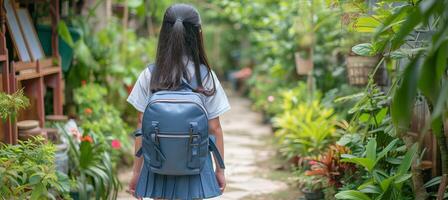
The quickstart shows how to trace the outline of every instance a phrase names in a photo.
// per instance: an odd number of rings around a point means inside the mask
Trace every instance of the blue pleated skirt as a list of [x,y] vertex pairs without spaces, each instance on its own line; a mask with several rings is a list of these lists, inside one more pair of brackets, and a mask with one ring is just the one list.
[[156,174],[151,171],[147,164],[144,164],[137,184],[135,193],[136,197],[144,197],[166,199],[179,199],[184,200],[203,199],[215,197],[221,195],[221,192],[214,172],[210,152],[208,158],[200,174],[196,175],[188,175],[180,176]]

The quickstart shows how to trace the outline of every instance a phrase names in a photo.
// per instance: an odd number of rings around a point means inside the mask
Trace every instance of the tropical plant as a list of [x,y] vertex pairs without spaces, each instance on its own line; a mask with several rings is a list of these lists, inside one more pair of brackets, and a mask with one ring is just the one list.
[[[106,88],[97,84],[87,83],[74,91],[74,100],[77,105],[82,128],[86,131],[95,133],[98,137],[103,139],[106,143],[111,144],[118,141],[121,147],[119,151],[113,151],[114,159],[119,155],[118,152],[125,155],[130,152],[131,146],[128,134],[128,127],[122,119],[119,112],[116,108],[105,101],[106,96],[108,92]],[[112,150],[112,146],[108,146],[110,150]]]
[[110,154],[108,151],[109,145],[102,140],[99,136],[92,132],[79,133],[81,132],[75,128],[71,130],[67,130],[58,124],[57,126],[69,143],[69,177],[75,181],[75,186],[71,188],[71,191],[79,194],[80,199],[88,199],[90,192],[89,187],[93,186],[93,190],[95,194],[96,199],[116,199],[118,191],[120,188],[120,184],[115,170],[113,166]]
[[324,188],[328,186],[328,181],[326,177],[325,176],[315,175],[306,175],[302,173],[295,177],[297,179],[299,188],[300,188],[305,191],[311,192],[315,192],[323,190]]
[[43,199],[53,199],[60,198],[69,199],[68,195],[69,189],[69,180],[66,175],[56,170],[54,162],[55,157],[55,146],[49,143],[45,143],[45,139],[41,137],[37,137],[32,140],[20,141],[18,145],[1,144],[0,151],[0,199],[6,200],[9,199],[34,199],[38,200]]
[[11,121],[15,121],[17,114],[18,111],[25,108],[30,105],[28,98],[25,97],[23,93],[23,89],[21,89],[12,94],[7,94],[3,92],[0,92],[0,116],[3,120],[7,120],[9,116],[11,120]]
[[348,176],[349,176],[353,173],[355,169],[353,165],[349,163],[341,162],[341,155],[350,153],[350,149],[346,147],[338,145],[330,145],[327,151],[321,155],[320,155],[315,158],[311,158],[309,161],[310,166],[310,170],[305,171],[305,175],[311,176],[311,175],[315,176],[317,175],[326,177],[330,186],[338,187],[342,187],[342,178]]
[[289,158],[297,155],[302,156],[314,156],[318,155],[327,148],[330,143],[335,139],[336,134],[335,123],[335,119],[333,111],[331,108],[325,108],[320,104],[318,100],[311,100],[313,101],[299,103],[295,106],[290,107],[290,109],[284,109],[284,112],[276,116],[274,120],[274,126],[278,128],[275,134],[279,144],[280,144],[280,151]]
[[[442,199],[448,180],[448,147],[444,130],[444,121],[447,115],[448,106],[447,61],[447,43],[448,27],[447,22],[448,2],[423,0],[421,1],[397,1],[401,6],[397,6],[396,2],[386,1],[379,1],[375,9],[379,9],[378,15],[367,15],[362,17],[362,25],[368,28],[363,30],[373,33],[371,43],[359,45],[361,54],[370,55],[380,53],[390,61],[385,63],[389,69],[398,71],[393,87],[394,92],[391,109],[392,120],[399,135],[403,135],[409,127],[416,96],[421,93],[427,100],[431,109],[431,121],[422,134],[422,138],[430,127],[437,138],[442,158],[442,180],[438,192],[438,199]],[[428,196],[422,190],[422,198]],[[420,183],[416,188],[423,188]]]
[[360,157],[352,155],[342,155],[343,159],[340,161],[345,162],[353,163],[357,165],[367,172],[366,180],[354,190],[345,190],[338,193],[335,197],[338,199],[355,199],[357,200],[362,199],[366,200],[371,199],[411,199],[410,195],[403,192],[406,191],[403,187],[412,175],[409,171],[412,163],[417,151],[417,144],[415,144],[405,153],[403,157],[397,161],[398,166],[393,165],[387,169],[380,167],[382,162],[387,162],[386,158],[390,152],[396,149],[399,139],[396,139],[391,142],[384,148],[380,151],[377,150],[377,143],[375,138],[371,138],[365,148],[364,156]]

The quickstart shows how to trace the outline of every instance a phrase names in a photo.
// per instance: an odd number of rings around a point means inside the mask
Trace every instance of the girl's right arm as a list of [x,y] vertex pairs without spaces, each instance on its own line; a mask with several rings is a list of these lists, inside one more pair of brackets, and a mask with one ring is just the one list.
[[[129,192],[132,194],[136,193],[135,192],[137,182],[139,178],[140,173],[143,163],[143,156],[139,156],[141,157],[135,157],[133,165],[133,175],[131,181],[129,185]],[[134,150],[134,154],[141,148],[142,144],[142,137],[140,136],[135,138]],[[143,113],[140,113],[139,111],[138,118],[138,123],[137,128],[141,128],[142,123],[142,119]]]

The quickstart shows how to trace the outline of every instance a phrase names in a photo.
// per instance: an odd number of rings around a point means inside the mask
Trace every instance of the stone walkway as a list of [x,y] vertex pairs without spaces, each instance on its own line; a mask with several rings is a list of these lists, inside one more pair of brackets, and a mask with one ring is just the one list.
[[[270,170],[262,162],[271,159],[275,152],[271,147],[267,146],[267,142],[271,136],[271,128],[261,123],[262,119],[261,115],[250,110],[250,102],[246,99],[239,97],[235,95],[229,94],[229,98],[232,109],[221,117],[221,121],[224,133],[227,188],[223,195],[213,200],[234,200],[245,199],[249,196],[253,196],[279,192],[288,188],[287,184],[283,182],[267,179],[265,173]],[[130,169],[120,174],[120,179],[123,184],[125,190],[131,176]],[[129,199],[133,199],[127,193],[121,192],[118,199],[122,200]]]

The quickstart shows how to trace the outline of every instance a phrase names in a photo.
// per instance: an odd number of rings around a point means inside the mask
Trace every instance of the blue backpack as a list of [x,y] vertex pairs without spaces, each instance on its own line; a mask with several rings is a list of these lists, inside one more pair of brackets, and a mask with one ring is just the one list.
[[[182,87],[175,91],[158,91],[152,94],[143,115],[141,134],[142,136],[142,147],[137,153],[137,157],[143,155],[145,164],[148,164],[152,172],[165,175],[192,175],[200,173],[208,158],[210,150],[212,151],[221,168],[224,168],[224,163],[214,141],[214,137],[208,135],[208,119],[207,112],[204,105],[204,95],[192,91],[197,85],[194,76],[191,84],[182,78]],[[201,65],[201,69],[202,81],[207,73],[207,69]],[[147,66],[151,72],[155,69],[155,65]]]

